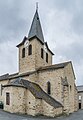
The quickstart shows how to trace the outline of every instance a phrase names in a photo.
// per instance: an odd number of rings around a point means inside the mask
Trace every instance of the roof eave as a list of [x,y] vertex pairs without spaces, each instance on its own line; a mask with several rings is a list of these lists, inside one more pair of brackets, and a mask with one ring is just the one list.
[[24,35],[23,41],[15,47],[18,47],[24,44],[24,43],[28,38],[25,36]]
[[49,49],[47,42],[45,42],[45,44],[49,52],[53,55],[55,54]]

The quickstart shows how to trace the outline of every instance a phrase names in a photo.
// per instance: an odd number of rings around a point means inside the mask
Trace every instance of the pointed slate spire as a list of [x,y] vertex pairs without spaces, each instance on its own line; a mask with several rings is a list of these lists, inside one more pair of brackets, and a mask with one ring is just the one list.
[[42,30],[40,21],[38,13],[38,5],[36,9],[36,10],[32,23],[28,36],[28,39],[30,39],[34,37],[37,37],[40,41],[44,43],[44,39]]

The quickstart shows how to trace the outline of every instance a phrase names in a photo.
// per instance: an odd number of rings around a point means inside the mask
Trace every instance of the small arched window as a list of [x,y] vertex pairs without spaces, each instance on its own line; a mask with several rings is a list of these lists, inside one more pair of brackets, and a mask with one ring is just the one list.
[[42,47],[41,49],[41,57],[43,60],[44,56],[44,52]]
[[29,45],[28,50],[28,55],[31,55],[32,53],[32,45]]
[[50,96],[51,92],[51,85],[49,81],[47,83],[47,92]]
[[23,48],[22,51],[22,58],[26,57],[25,56],[25,48]]
[[48,53],[46,53],[46,61],[48,64]]

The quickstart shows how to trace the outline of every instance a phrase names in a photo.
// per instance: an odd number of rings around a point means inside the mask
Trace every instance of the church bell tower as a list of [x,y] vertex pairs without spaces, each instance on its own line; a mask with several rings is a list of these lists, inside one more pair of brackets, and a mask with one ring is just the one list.
[[35,71],[37,68],[49,65],[53,64],[52,63],[52,55],[54,55],[52,51],[49,48],[47,42],[44,41],[44,38],[41,25],[38,12],[38,8],[36,8],[36,11],[32,21],[31,27],[29,33],[27,37],[25,36],[22,42],[19,44],[17,46],[19,50],[19,73],[24,73],[26,72]]

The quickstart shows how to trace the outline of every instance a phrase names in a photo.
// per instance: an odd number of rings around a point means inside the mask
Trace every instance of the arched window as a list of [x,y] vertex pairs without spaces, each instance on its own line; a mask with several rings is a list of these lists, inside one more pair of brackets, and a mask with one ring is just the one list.
[[48,64],[48,53],[46,53],[46,61]]
[[23,48],[22,51],[22,58],[26,57],[25,56],[25,48]]
[[44,52],[42,47],[41,49],[41,57],[43,60],[44,56]]
[[29,45],[28,50],[28,55],[31,55],[32,53],[32,45]]
[[51,85],[49,81],[47,83],[47,92],[50,96],[51,92]]

